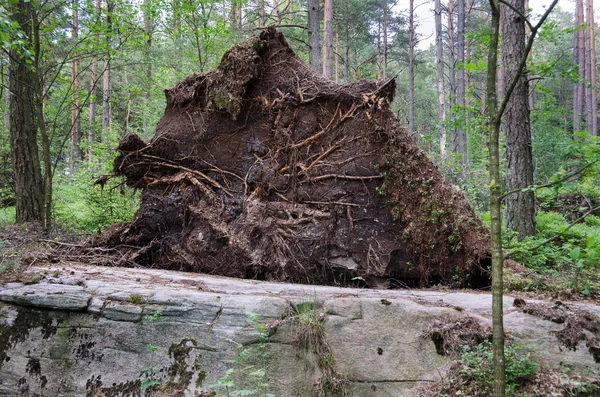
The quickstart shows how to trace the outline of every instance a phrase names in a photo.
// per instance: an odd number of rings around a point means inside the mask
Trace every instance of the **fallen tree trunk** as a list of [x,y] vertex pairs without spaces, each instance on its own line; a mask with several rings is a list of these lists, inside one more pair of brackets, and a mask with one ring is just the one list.
[[339,86],[308,68],[289,47],[282,34],[270,28],[228,50],[216,71],[189,76],[175,87],[166,91],[167,105],[154,137],[148,144],[132,133],[120,142],[113,174],[125,177],[127,185],[143,190],[141,207],[131,223],[116,225],[94,240],[97,245],[125,247],[124,263],[239,277],[324,284],[345,284],[359,275],[371,285],[419,285],[452,281],[477,286],[487,282],[486,268],[489,262],[487,231],[462,192],[446,180],[400,125],[389,108],[395,89],[394,79],[386,82],[361,81]]

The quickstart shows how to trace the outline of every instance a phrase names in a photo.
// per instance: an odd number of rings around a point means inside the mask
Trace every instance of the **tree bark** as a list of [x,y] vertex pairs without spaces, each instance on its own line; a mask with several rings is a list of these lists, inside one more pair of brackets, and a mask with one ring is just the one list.
[[[383,80],[387,80],[388,49],[388,10],[387,1],[384,1],[383,8],[383,55],[382,72],[382,76]],[[410,0],[409,5],[410,22],[411,26],[409,28],[409,52],[414,52],[414,27],[412,26],[413,20],[412,16],[413,12],[414,5],[414,1]],[[413,56],[409,55],[409,63],[412,62],[412,57]],[[413,69],[413,86],[414,84],[414,67]],[[410,125],[410,119],[409,122]]]
[[[414,32],[414,0],[409,0],[409,134],[412,138],[415,132],[414,123],[414,96],[415,87],[414,58],[415,37]],[[385,19],[385,13],[384,15],[384,55],[387,52],[387,39],[386,37],[387,33],[385,27],[386,26]],[[387,59],[387,55],[384,56],[384,79],[387,79],[387,70],[386,65]]]
[[[465,70],[464,66],[465,60],[465,23],[466,17],[465,0],[458,0],[457,21],[457,51],[458,55],[457,60],[458,65],[457,72],[457,104],[461,110],[461,114],[466,113],[465,100]],[[458,151],[461,155],[461,162],[463,175],[466,175],[468,163],[467,142],[467,137],[466,130],[464,126],[464,121],[461,121],[457,130],[458,142]]]
[[149,110],[151,99],[152,64],[152,44],[153,26],[151,5],[149,0],[144,0],[143,9],[144,28],[146,36],[145,48],[144,48],[146,76],[144,84],[144,98],[146,110],[142,115],[142,127],[145,134],[149,133]]
[[259,26],[265,26],[266,22],[265,2],[265,0],[259,0],[258,3],[258,4]]
[[[97,103],[98,87],[98,56],[94,54],[91,67],[91,89],[90,102],[89,115],[88,138],[88,147],[87,156],[89,160],[92,153],[92,145],[96,140],[95,124]],[[101,18],[101,0],[95,0],[95,24],[99,26]],[[96,32],[94,36],[95,43],[99,44],[100,40],[98,31],[100,30],[96,26]]]
[[447,160],[446,137],[446,132],[444,123],[446,118],[445,109],[444,67],[443,45],[442,28],[442,21],[441,0],[435,0],[435,22],[436,44],[437,83],[437,111],[438,119],[436,124],[440,135],[440,154],[443,163]]
[[[37,142],[37,119],[35,99],[36,73],[33,69],[29,68],[24,57],[15,50],[10,50],[9,84],[12,97],[10,104],[10,126],[13,178],[16,202],[16,223],[35,221],[42,221],[43,207],[43,186]],[[13,3],[9,3],[13,18],[18,23],[26,41],[33,45],[32,18],[32,5],[30,1],[20,0]]]
[[451,150],[453,154],[458,154],[459,150],[457,131],[456,127],[454,125],[454,107],[456,103],[457,86],[456,85],[456,66],[455,43],[454,20],[454,0],[448,0],[448,43],[449,77],[449,107],[447,114],[451,122],[450,130]]
[[590,135],[597,136],[598,134],[598,115],[597,92],[597,79],[596,64],[595,41],[595,32],[594,15],[593,0],[587,0],[587,18],[588,50],[589,81],[588,85],[589,95],[588,118],[587,124]]
[[106,27],[105,31],[106,37],[107,53],[105,54],[103,76],[103,101],[102,124],[102,140],[104,141],[107,137],[107,133],[111,123],[111,77],[111,61],[112,29],[112,22],[113,0],[106,0],[107,5],[106,22]]
[[[523,189],[534,184],[534,169],[530,126],[529,91],[527,75],[522,73],[506,107],[504,122],[506,135],[507,179],[507,190]],[[502,54],[505,73],[504,87],[505,92],[519,71],[520,62],[525,56],[525,43],[526,37],[525,22],[521,16],[508,6],[502,6],[502,23],[503,39]],[[536,220],[535,197],[532,191],[517,193],[508,197],[506,203],[506,220],[508,229],[517,232],[520,240],[528,236],[536,236]],[[524,0],[505,0],[523,15],[525,14]]]
[[578,68],[579,80],[574,84],[573,113],[573,132],[581,131],[583,126],[584,100],[585,61],[584,11],[583,0],[575,0],[575,24],[577,29],[574,34],[574,47],[573,51],[574,65]]
[[320,27],[320,11],[319,0],[308,0],[308,34],[309,56],[309,63],[312,68],[320,73],[322,72],[321,61],[321,50]]
[[328,79],[333,80],[334,76],[334,42],[333,19],[333,0],[324,0],[324,64],[323,73]]
[[[79,99],[80,91],[79,62],[79,57],[77,51],[75,51],[72,62],[71,79],[72,88],[71,121],[71,135],[72,139],[71,146],[71,166],[75,166],[82,160],[83,156],[81,149],[81,141],[82,137],[80,113],[80,106]],[[72,38],[75,46],[77,43],[79,32],[78,9],[79,7],[78,0],[73,0],[72,31]]]
[[501,229],[502,221],[501,207],[500,166],[499,140],[501,119],[498,115],[497,89],[496,84],[499,39],[500,11],[498,0],[490,0],[491,12],[491,29],[488,59],[487,84],[486,90],[487,106],[490,128],[489,151],[490,195],[490,211],[491,225],[490,238],[492,258],[492,307],[493,327],[492,331],[493,347],[493,397],[505,397],[505,379],[503,305],[503,265],[504,261],[502,247]]

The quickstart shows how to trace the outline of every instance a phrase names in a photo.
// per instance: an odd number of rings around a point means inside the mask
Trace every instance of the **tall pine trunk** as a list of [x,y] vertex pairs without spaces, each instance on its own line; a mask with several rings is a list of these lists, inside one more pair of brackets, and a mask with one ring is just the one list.
[[578,81],[574,84],[573,103],[573,132],[581,131],[583,127],[584,99],[585,62],[585,48],[584,13],[583,0],[575,0],[575,24],[577,29],[574,34],[574,47],[573,52],[574,64],[578,69]]
[[596,54],[595,51],[595,32],[594,17],[593,0],[587,0],[587,26],[588,60],[587,64],[589,68],[588,76],[589,76],[588,86],[589,94],[589,104],[587,107],[588,112],[587,119],[587,129],[591,135],[596,136],[598,135],[598,115],[597,92]]
[[[37,140],[37,128],[36,95],[35,88],[37,84],[36,72],[28,66],[25,58],[18,51],[10,49],[10,62],[9,81],[12,97],[10,103],[10,126],[13,178],[16,202],[16,223],[35,221],[42,221],[44,194]],[[18,23],[25,39],[29,45],[33,44],[32,17],[32,3],[24,0],[20,0],[9,4],[13,19]]]
[[443,37],[442,36],[442,21],[441,0],[435,0],[435,23],[436,45],[437,82],[437,111],[438,119],[436,124],[439,132],[440,140],[440,151],[442,162],[446,161],[447,157],[446,140],[445,117],[446,119],[445,108],[444,73]]
[[[414,98],[415,84],[414,61],[415,33],[414,35],[414,0],[409,0],[409,135],[413,136],[415,132],[414,123]],[[387,51],[387,39],[384,43],[384,51]],[[386,77],[386,72],[387,70],[384,66],[384,80]],[[388,60],[384,57],[384,62]],[[384,33],[384,38],[386,37],[386,33]]]
[[[91,89],[90,102],[89,115],[88,138],[88,147],[87,156],[89,160],[92,153],[92,144],[97,140],[95,126],[97,104],[98,86],[98,57],[96,53],[93,56],[91,68]],[[95,0],[95,16],[96,32],[94,36],[95,43],[99,45],[100,40],[99,33],[99,28],[101,17],[101,0]]]
[[[504,122],[506,135],[507,179],[507,191],[525,188],[534,184],[534,167],[530,126],[529,91],[527,75],[522,73],[508,103],[505,114]],[[518,71],[521,59],[525,57],[525,43],[526,37],[525,22],[518,14],[525,14],[524,0],[506,0],[518,13],[511,8],[507,6],[502,6],[502,22],[503,40],[502,53],[504,68],[504,92],[508,87],[515,77]],[[536,236],[536,220],[535,197],[532,191],[514,193],[506,198],[506,221],[508,229],[517,232],[520,240],[528,236]]]
[[447,112],[447,115],[452,123],[450,126],[450,130],[451,150],[453,154],[458,154],[459,147],[458,142],[457,130],[454,124],[455,121],[454,116],[454,107],[456,103],[457,86],[456,85],[456,65],[455,42],[454,19],[454,0],[448,0],[448,53],[449,75],[449,108]]
[[309,56],[309,63],[312,68],[318,72],[322,72],[321,63],[321,50],[320,27],[320,11],[319,0],[308,0],[308,34]]
[[[81,145],[82,134],[81,127],[79,94],[80,96],[79,57],[77,51],[75,51],[72,62],[71,79],[72,88],[71,121],[71,135],[72,139],[71,146],[71,165],[75,167],[82,158]],[[72,31],[72,38],[76,46],[79,34],[79,24],[78,17],[79,9],[78,0],[73,0]]]
[[105,54],[103,76],[103,101],[102,124],[102,140],[105,141],[107,137],[107,133],[111,122],[111,96],[112,92],[111,83],[111,61],[112,29],[112,22],[113,0],[106,0],[107,5],[106,18],[106,30],[105,28],[107,53]]
[[328,79],[333,80],[334,76],[334,42],[333,19],[333,0],[324,0],[324,64],[323,73]]
[[[466,113],[465,98],[465,69],[464,65],[465,61],[465,29],[466,13],[465,0],[458,0],[457,19],[457,84],[457,104],[461,110],[461,114]],[[467,142],[467,136],[466,129],[464,125],[464,120],[458,123],[459,126],[457,130],[458,146],[458,151],[461,155],[461,162],[463,173],[463,175],[466,175],[468,163]]]
[[144,28],[146,36],[146,40],[144,50],[146,75],[144,85],[144,94],[145,110],[142,115],[143,133],[149,133],[149,120],[151,96],[152,68],[152,44],[153,26],[151,5],[149,0],[144,0],[143,7]]

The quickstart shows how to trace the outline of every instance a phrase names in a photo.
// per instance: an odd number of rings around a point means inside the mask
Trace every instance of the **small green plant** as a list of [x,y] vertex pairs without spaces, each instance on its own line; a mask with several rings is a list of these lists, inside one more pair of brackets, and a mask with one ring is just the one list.
[[133,304],[141,304],[144,302],[144,298],[142,295],[138,294],[130,294],[129,296]]
[[[271,333],[270,329],[267,324],[261,322],[259,317],[254,313],[246,313],[248,319],[248,323],[254,331],[254,335],[258,338],[258,343],[255,345],[246,346],[233,340],[228,340],[235,345],[236,355],[235,359],[227,361],[232,364],[215,383],[208,387],[219,390],[215,397],[233,397],[242,396],[275,397],[267,391],[269,386],[266,380],[266,370],[269,357],[267,347]],[[236,385],[234,381],[234,377],[238,379],[250,379],[253,385],[253,389],[236,389]]]
[[[143,378],[141,381],[141,389],[143,390],[157,388],[162,384],[157,374],[160,368],[154,366],[145,367],[142,371]],[[144,316],[144,321],[151,323],[157,322],[162,320],[162,310],[158,309],[153,313]],[[151,356],[151,362],[153,363],[157,361],[155,355],[160,349],[160,348],[151,344],[147,344],[146,349],[150,352]],[[134,304],[133,300],[132,294],[130,297]],[[154,326],[151,330],[155,331]]]
[[[460,380],[463,384],[468,385],[468,390],[465,390],[465,395],[469,395],[469,390],[477,391],[481,395],[492,395],[493,377],[492,358],[493,354],[490,341],[477,345],[474,349],[468,346],[464,346],[460,358],[457,363],[458,373]],[[524,352],[523,347],[519,345],[511,345],[506,348],[505,354],[506,366],[506,389],[508,397],[516,397],[521,395],[518,391],[519,386],[523,384],[525,380],[534,376],[538,371],[539,365],[531,359],[528,354]]]

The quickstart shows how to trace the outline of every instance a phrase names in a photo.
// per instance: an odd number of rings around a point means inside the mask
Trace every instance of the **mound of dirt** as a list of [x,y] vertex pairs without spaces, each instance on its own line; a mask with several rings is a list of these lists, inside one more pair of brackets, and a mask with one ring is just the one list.
[[345,284],[358,275],[372,285],[388,285],[396,279],[407,285],[458,282],[477,286],[488,282],[489,247],[487,231],[460,190],[448,182],[402,128],[389,108],[395,92],[395,80],[384,82],[362,81],[340,86],[311,70],[291,49],[282,34],[271,28],[227,50],[217,70],[190,76],[166,92],[167,107],[152,140],[147,143],[132,133],[120,142],[113,175],[125,177],[127,185],[143,190],[141,207],[132,222],[113,226],[92,242],[97,246],[117,247],[122,251],[122,263],[239,277],[319,284]]

